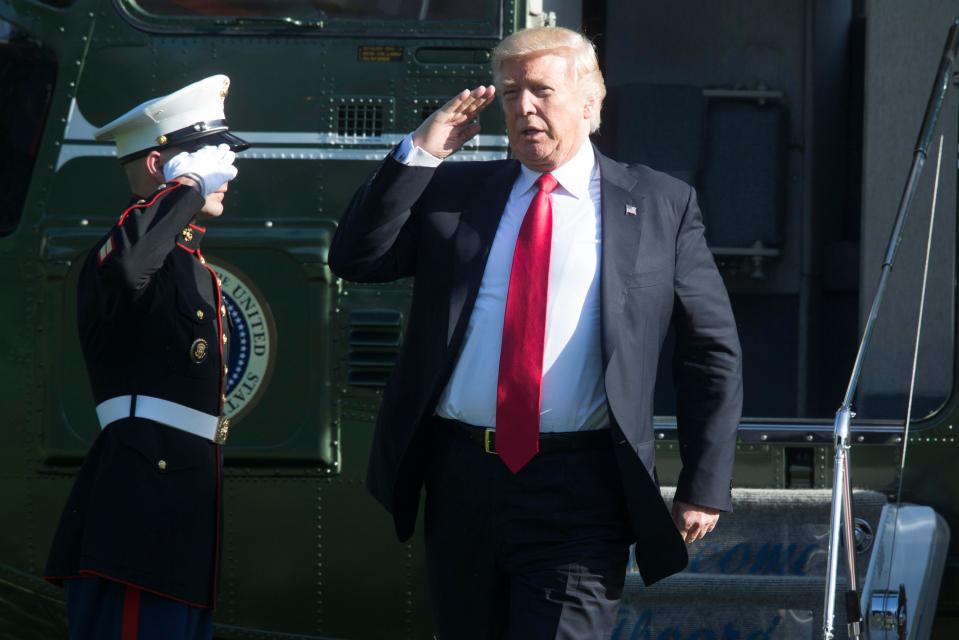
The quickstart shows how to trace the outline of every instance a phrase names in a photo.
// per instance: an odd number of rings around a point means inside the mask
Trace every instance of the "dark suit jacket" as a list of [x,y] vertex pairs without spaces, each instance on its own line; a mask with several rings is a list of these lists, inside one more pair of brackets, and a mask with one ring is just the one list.
[[[602,183],[601,329],[605,383],[617,456],[637,547],[637,561],[646,584],[681,570],[687,562],[686,550],[659,493],[654,468],[653,395],[660,349],[670,324],[676,329],[675,377],[682,469],[675,497],[690,503],[728,510],[736,431],[741,413],[741,361],[739,341],[725,288],[704,240],[702,219],[691,186],[644,166],[626,166],[596,152]],[[334,237],[329,254],[330,268],[341,278],[361,282],[383,282],[414,275],[412,306],[400,355],[384,395],[372,445],[367,482],[372,494],[392,513],[399,538],[405,541],[413,532],[423,478],[427,423],[456,363],[498,223],[520,167],[518,161],[446,162],[436,169],[404,166],[389,156],[356,193]]]

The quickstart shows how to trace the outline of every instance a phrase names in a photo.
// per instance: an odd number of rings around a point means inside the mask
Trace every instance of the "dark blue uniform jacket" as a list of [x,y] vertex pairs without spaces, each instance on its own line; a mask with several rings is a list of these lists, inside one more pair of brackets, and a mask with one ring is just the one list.
[[[216,275],[199,252],[204,229],[193,223],[205,200],[195,188],[171,182],[146,199],[134,200],[111,230],[89,251],[78,284],[78,328],[96,404],[120,396],[152,396],[214,416],[221,416],[230,330]],[[198,607],[214,606],[221,522],[222,447],[210,440],[145,418],[124,417],[106,426],[95,440],[78,475],[56,533],[45,574],[54,583],[81,575],[93,575],[132,585]]]

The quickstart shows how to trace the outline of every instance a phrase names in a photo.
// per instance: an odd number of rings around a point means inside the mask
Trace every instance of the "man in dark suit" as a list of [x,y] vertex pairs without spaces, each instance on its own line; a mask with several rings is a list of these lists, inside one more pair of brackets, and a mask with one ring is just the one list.
[[[383,399],[369,461],[368,484],[375,497],[391,512],[401,541],[412,535],[421,487],[426,486],[425,545],[438,638],[594,638],[610,633],[624,583],[628,545],[635,541],[638,566],[647,584],[683,569],[687,561],[685,545],[713,530],[720,511],[730,508],[730,481],[741,402],[740,347],[725,288],[704,240],[701,216],[691,187],[645,166],[625,166],[603,156],[590,145],[587,135],[598,128],[605,89],[591,43],[574,31],[539,27],[512,34],[493,53],[494,86],[460,92],[392,152],[356,194],[337,231],[329,255],[331,270],[348,281],[379,282],[414,276],[414,291],[403,348]],[[675,375],[682,470],[671,517],[659,493],[654,470],[653,393],[660,348],[670,325],[676,333]],[[500,92],[514,160],[486,162],[440,162],[478,132],[474,119]]]

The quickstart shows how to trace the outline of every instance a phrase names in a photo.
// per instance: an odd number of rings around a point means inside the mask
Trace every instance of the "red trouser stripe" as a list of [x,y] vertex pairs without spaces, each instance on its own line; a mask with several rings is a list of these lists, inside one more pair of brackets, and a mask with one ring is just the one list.
[[122,616],[120,640],[137,640],[138,636],[139,602],[140,600],[140,590],[130,586],[126,586],[125,591]]

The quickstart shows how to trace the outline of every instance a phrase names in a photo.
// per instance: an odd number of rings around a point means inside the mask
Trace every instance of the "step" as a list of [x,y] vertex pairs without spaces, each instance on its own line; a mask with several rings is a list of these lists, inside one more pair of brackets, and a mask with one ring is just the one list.
[[[737,489],[733,493],[733,512],[722,514],[715,530],[705,540],[689,545],[690,563],[685,571],[645,588],[632,560],[627,578],[622,607],[610,640],[728,640],[811,639],[821,637],[831,496],[830,490]],[[853,491],[853,504],[861,539],[856,552],[857,575],[860,585],[865,575],[873,542],[886,497],[874,491]],[[845,615],[841,607],[837,609],[837,640],[845,637]],[[837,592],[843,594],[848,583],[842,570]],[[663,495],[670,504],[675,490],[664,487]]]

